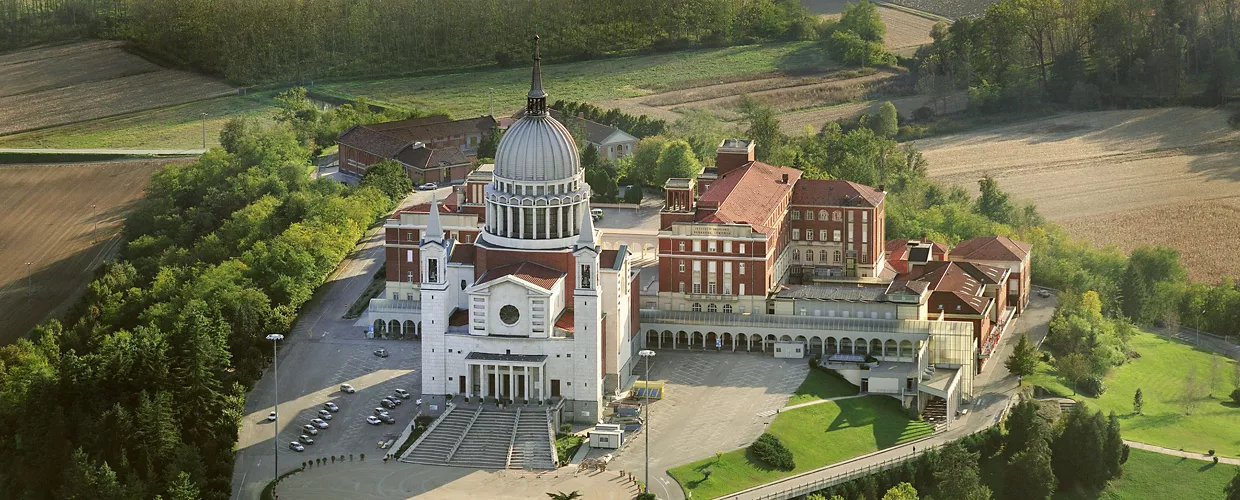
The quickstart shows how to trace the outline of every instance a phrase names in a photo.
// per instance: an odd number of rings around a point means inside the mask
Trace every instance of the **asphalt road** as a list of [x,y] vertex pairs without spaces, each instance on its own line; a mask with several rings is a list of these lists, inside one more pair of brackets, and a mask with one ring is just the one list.
[[[362,328],[341,316],[369,284],[373,274],[384,261],[382,227],[368,230],[361,242],[303,308],[292,330],[282,343],[279,354],[279,419],[274,423],[265,420],[275,403],[275,373],[270,367],[247,396],[245,414],[240,425],[232,488],[234,500],[258,499],[262,489],[275,475],[275,455],[279,456],[279,471],[286,471],[299,466],[302,461],[322,457],[364,453],[380,459],[385,452],[377,447],[378,441],[396,438],[417,412],[414,402],[419,396],[420,343],[410,341],[366,339]],[[315,438],[315,443],[299,453],[289,449],[287,444],[303,433],[301,429],[327,401],[335,402],[341,409]],[[396,425],[371,426],[364,421],[383,396],[391,395],[396,387],[409,391],[414,395],[390,413],[397,421]],[[431,191],[412,193],[401,206],[430,201]],[[354,394],[341,394],[339,388],[340,383],[351,383],[358,391]],[[371,352],[382,346],[390,352],[388,359],[375,356]],[[448,193],[448,187],[436,191],[440,199]],[[273,442],[273,434],[280,436]]]

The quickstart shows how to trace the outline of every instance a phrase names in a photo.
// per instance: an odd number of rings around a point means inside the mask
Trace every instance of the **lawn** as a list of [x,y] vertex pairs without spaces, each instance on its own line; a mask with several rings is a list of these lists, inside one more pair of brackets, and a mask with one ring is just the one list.
[[[1123,468],[1123,476],[1112,481],[1097,498],[1107,500],[1137,500],[1194,499],[1223,498],[1223,489],[1236,473],[1235,466],[1169,456],[1142,450],[1133,449]],[[1061,494],[1056,496],[1056,500],[1093,499],[1074,495]]]
[[[1240,409],[1231,404],[1227,398],[1234,388],[1232,380],[1234,362],[1223,356],[1217,356],[1221,364],[1217,387],[1211,391],[1212,397],[1205,398],[1191,415],[1186,414],[1180,399],[1189,367],[1196,367],[1197,378],[1204,385],[1209,385],[1212,354],[1175,340],[1149,333],[1140,333],[1131,340],[1130,347],[1142,356],[1112,370],[1105,381],[1107,390],[1100,398],[1073,396],[1071,387],[1060,380],[1051,366],[1042,363],[1038,373],[1026,378],[1026,382],[1043,387],[1052,392],[1086,402],[1093,408],[1108,413],[1113,411],[1120,417],[1124,438],[1155,445],[1204,453],[1210,449],[1216,449],[1218,454],[1233,457],[1240,456]],[[1137,387],[1143,391],[1144,406],[1142,415],[1133,414],[1133,399]]]
[[[743,75],[824,71],[835,68],[823,51],[811,42],[778,43],[682,51],[549,65],[543,65],[543,82],[552,100],[597,101],[634,97],[681,88],[735,81]],[[490,89],[494,90],[495,114],[506,114],[522,106],[530,83],[530,68],[526,63],[513,68],[481,70],[428,76],[334,83],[313,87],[315,91],[348,99],[364,96],[377,102],[442,110],[456,117],[463,117],[487,114],[491,103]]]
[[840,377],[814,368],[790,398],[786,406],[804,403],[812,401],[859,394],[859,388]]
[[42,129],[0,137],[0,147],[7,148],[120,149],[196,149],[202,147],[202,114],[206,113],[206,138],[208,147],[217,145],[219,133],[226,121],[237,116],[249,116],[269,119],[274,113],[273,102],[266,95],[255,94],[247,96],[228,96],[168,107]]
[[[793,454],[797,467],[791,471],[773,470],[751,460],[744,448],[725,453],[718,459],[713,457],[673,468],[669,472],[687,492],[691,492],[695,498],[712,498],[841,461],[931,434],[934,428],[925,422],[909,420],[897,400],[886,396],[868,396],[829,402],[781,412],[771,424],[767,432],[777,436]],[[714,472],[704,481],[701,470],[708,467]]]

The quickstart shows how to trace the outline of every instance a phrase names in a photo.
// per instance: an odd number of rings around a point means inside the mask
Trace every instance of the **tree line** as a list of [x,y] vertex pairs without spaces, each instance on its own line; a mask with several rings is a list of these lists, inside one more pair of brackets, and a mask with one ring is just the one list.
[[222,134],[223,148],[212,149],[194,163],[165,165],[153,175],[144,197],[124,224],[125,247],[119,260],[105,264],[64,318],[42,324],[28,337],[0,350],[0,498],[128,499],[227,499],[229,495],[239,420],[243,417],[245,393],[270,361],[268,333],[287,333],[299,309],[375,220],[388,212],[411,186],[401,169],[377,169],[353,189],[328,179],[310,180],[309,150],[287,126],[242,129],[239,121],[230,123]]
[[918,50],[913,66],[922,89],[944,98],[956,89],[968,89],[970,107],[983,112],[1030,109],[1044,102],[1064,103],[1076,109],[1157,105],[1186,102],[1216,105],[1226,100],[1236,76],[1240,10],[1229,0],[1003,0],[988,6],[982,16],[936,25],[931,34],[933,43]]
[[131,41],[158,57],[241,83],[304,82],[315,79],[422,72],[497,64],[503,66],[527,64],[531,51],[530,37],[539,32],[543,38],[543,56],[551,60],[577,60],[650,50],[668,50],[696,46],[719,46],[782,39],[798,39],[813,32],[814,18],[795,0],[636,0],[627,2],[508,0],[413,0],[398,2],[373,0],[0,0],[0,36],[0,42],[14,47],[30,41],[75,35],[96,35]]

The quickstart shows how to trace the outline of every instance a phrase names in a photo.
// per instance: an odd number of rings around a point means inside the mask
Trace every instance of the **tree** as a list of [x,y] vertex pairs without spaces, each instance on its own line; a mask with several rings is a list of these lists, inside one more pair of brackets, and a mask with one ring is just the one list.
[[169,500],[198,500],[201,496],[198,488],[191,480],[189,474],[180,471],[169,486],[167,492]]
[[583,497],[583,495],[575,490],[569,493],[558,492],[554,493],[545,493],[553,500],[572,500]]
[[1057,359],[1057,370],[1061,376],[1073,384],[1074,396],[1077,392],[1076,387],[1078,382],[1090,376],[1092,369],[1090,362],[1082,355],[1074,352]]
[[888,138],[894,137],[898,131],[899,126],[898,121],[898,111],[890,101],[886,101],[881,105],[876,119],[872,120],[871,127],[877,136]]
[[397,202],[403,199],[413,190],[414,186],[405,169],[398,161],[387,159],[368,167],[359,184],[361,187],[372,186],[378,189],[392,201]]
[[747,123],[746,136],[755,142],[755,155],[758,160],[765,161],[771,157],[772,153],[783,145],[785,138],[781,130],[776,112],[773,107],[764,102],[747,95],[742,95],[739,107],[742,122]]
[[1008,465],[1006,475],[1006,487],[1009,491],[1020,492],[1020,498],[1036,499],[1041,500],[1047,499],[1056,490],[1057,482],[1052,465],[1051,451],[1046,441],[1040,439],[1032,442],[1028,448],[1021,450],[1014,455]]
[[977,212],[996,222],[1007,224],[1013,220],[1015,209],[1009,199],[1009,195],[1000,189],[996,180],[987,173],[979,182],[980,195],[977,201]]
[[483,137],[479,144],[477,154],[477,158],[482,159],[488,158],[493,159],[497,152],[498,145],[503,135],[504,131],[495,126],[489,133]]
[[1021,450],[1029,449],[1038,442],[1047,442],[1051,436],[1049,424],[1039,413],[1039,405],[1036,400],[1022,398],[1022,401],[1013,407],[1005,423],[1006,433],[1003,446],[1006,454],[1010,456]]
[[1133,412],[1138,415],[1142,415],[1144,403],[1143,400],[1143,395],[1142,391],[1139,387],[1135,393],[1134,397],[1133,408]]
[[868,42],[882,43],[885,35],[885,26],[875,5],[867,0],[861,0],[856,4],[847,4],[839,20],[839,29],[849,31],[856,34],[860,38]]
[[1240,389],[1240,360],[1233,362],[1233,367],[1231,379],[1233,387]]
[[629,176],[641,184],[654,185],[661,188],[662,184],[657,182],[659,175],[659,166],[658,161],[663,149],[669,141],[665,138],[660,136],[651,136],[640,140],[634,149],[634,153],[631,157],[632,166]]
[[1028,340],[1027,332],[1023,333],[1009,358],[1005,363],[1005,367],[1013,374],[1023,378],[1034,373],[1038,365],[1040,358],[1037,348]]
[[245,137],[254,135],[260,127],[255,120],[249,117],[231,117],[225,124],[221,130],[219,136],[219,141],[224,150],[230,153],[236,154]]
[[1240,468],[1238,468],[1235,475],[1228,485],[1225,486],[1224,490],[1225,496],[1226,494],[1225,500],[1240,500]]
[[882,500],[918,500],[919,498],[917,490],[908,482],[901,482],[887,491],[882,498]]
[[960,441],[952,441],[942,449],[933,473],[934,482],[936,486],[936,498],[968,500],[988,500],[991,496],[991,490],[980,482],[978,467],[979,454],[969,452]]
[[1211,397],[1217,391],[1221,390],[1221,385],[1223,381],[1222,368],[1220,356],[1216,353],[1211,353],[1211,363],[1208,374],[1208,385]]
[[696,178],[701,168],[691,146],[686,141],[678,140],[667,143],[658,156],[658,176],[655,183],[662,186],[669,178]]
[[1196,367],[1190,365],[1187,373],[1183,382],[1183,387],[1181,397],[1181,404],[1182,408],[1186,414],[1191,415],[1199,405],[1203,390],[1202,385],[1198,379]]

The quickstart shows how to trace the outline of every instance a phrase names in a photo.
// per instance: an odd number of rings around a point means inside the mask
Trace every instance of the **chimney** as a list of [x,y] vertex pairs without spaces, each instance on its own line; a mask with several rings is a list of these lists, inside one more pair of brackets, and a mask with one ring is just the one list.
[[717,148],[716,168],[718,177],[722,177],[728,172],[745,165],[751,162],[755,161],[754,149],[755,145],[754,141],[741,139],[724,139]]
[[789,180],[789,174],[785,173],[783,173],[781,177],[782,179],[782,183],[784,184],[788,184]]

